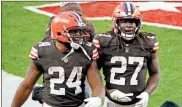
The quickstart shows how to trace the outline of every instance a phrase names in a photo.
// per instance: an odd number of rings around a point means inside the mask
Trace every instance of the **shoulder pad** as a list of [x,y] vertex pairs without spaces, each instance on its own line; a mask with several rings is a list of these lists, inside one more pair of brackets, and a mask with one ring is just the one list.
[[141,35],[146,37],[147,38],[149,43],[151,47],[151,51],[153,52],[157,52],[159,49],[159,44],[156,38],[156,35],[151,33],[146,32],[142,32]]
[[114,37],[109,34],[98,34],[93,40],[93,45],[94,43],[95,47],[99,49],[100,48],[105,47],[109,44],[110,40]]
[[51,46],[51,43],[49,42],[39,42],[33,45],[35,46],[32,47],[30,52],[29,55],[30,58],[36,60],[34,59],[39,59],[39,52],[40,48],[45,47]]
[[32,59],[38,59],[39,58],[38,54],[39,46],[38,47],[39,43],[36,43],[31,49],[30,54],[29,52],[29,57]]

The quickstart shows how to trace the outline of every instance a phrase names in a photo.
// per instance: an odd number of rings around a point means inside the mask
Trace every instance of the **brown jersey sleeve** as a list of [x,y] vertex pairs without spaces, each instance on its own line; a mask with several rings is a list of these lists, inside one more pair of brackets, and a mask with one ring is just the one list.
[[39,58],[38,53],[38,43],[36,43],[31,49],[30,54],[29,52],[29,57],[34,60],[37,60]]
[[156,38],[155,36],[153,40],[153,45],[152,52],[154,52],[154,53],[158,51],[159,49],[159,43]]
[[39,63],[39,43],[36,43],[31,49],[30,54],[29,52],[29,57],[30,57],[37,68],[40,72],[42,72],[41,67]]
[[150,33],[147,33],[149,34],[145,36],[149,39],[149,43],[151,48],[151,52],[155,53],[156,52],[159,50],[159,43],[155,35]]
[[159,49],[159,43],[155,34],[150,33],[146,32],[140,32],[141,37],[144,37],[146,40],[147,44],[149,44],[150,50],[153,54],[154,53],[158,51]]

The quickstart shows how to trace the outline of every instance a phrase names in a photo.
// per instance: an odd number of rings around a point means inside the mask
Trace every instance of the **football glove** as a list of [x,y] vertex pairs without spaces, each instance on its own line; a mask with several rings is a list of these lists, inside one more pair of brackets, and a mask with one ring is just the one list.
[[39,102],[41,105],[43,102],[43,95],[44,87],[41,87],[38,86],[34,87],[32,94],[32,100],[36,101],[40,101]]
[[138,102],[137,102],[135,106],[138,107],[147,107],[149,98],[149,94],[146,92],[142,92],[141,94],[136,97],[137,98],[142,99]]
[[86,102],[86,103],[85,107],[100,107],[102,105],[102,101],[101,98],[97,97],[91,97],[84,100],[84,102]]
[[111,98],[117,101],[123,102],[127,102],[131,101],[131,97],[130,99],[129,96],[133,96],[133,93],[128,93],[126,94],[118,90],[113,91],[110,95],[111,97]]

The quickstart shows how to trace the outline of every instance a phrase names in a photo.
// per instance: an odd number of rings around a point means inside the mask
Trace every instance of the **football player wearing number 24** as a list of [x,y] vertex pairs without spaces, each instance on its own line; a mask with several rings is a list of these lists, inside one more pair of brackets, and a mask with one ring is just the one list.
[[[105,90],[101,80],[101,77],[98,71],[96,61],[92,59],[93,51],[95,49],[93,45],[87,41],[87,37],[84,32],[85,32],[86,24],[83,22],[78,14],[74,12],[69,11],[67,12],[62,12],[53,18],[51,24],[51,36],[52,40],[49,42],[41,42],[32,47],[29,57],[32,59],[30,64],[26,75],[24,79],[17,90],[12,103],[11,107],[19,107],[23,105],[23,104],[29,96],[36,82],[43,73],[44,82],[43,103],[43,107],[98,107],[102,105],[102,99],[105,95]],[[84,91],[85,87],[84,83],[86,76],[90,85],[92,89],[92,97],[85,99]]]
[[[104,104],[104,107],[147,107],[150,94],[155,90],[158,84],[160,77],[159,68],[159,64],[157,54],[159,48],[157,40],[154,34],[145,32],[140,32],[141,24],[141,17],[140,12],[136,6],[130,2],[124,2],[118,5],[117,5],[113,12],[113,18],[112,20],[113,28],[112,30],[102,34],[99,34],[94,38],[93,43],[97,48],[99,52],[99,57],[98,62],[101,63],[106,83],[106,96]],[[146,84],[146,73],[148,69],[149,77]]]

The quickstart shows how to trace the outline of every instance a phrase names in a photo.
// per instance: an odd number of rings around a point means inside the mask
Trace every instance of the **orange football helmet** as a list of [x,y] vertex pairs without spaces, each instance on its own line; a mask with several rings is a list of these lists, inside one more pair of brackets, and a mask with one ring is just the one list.
[[[141,25],[141,15],[139,10],[138,7],[136,7],[133,3],[127,2],[122,2],[121,4],[117,5],[113,12],[112,19],[112,21],[114,32],[118,34],[119,32],[123,33],[122,30],[121,28],[120,30],[120,21],[125,20],[133,20],[131,21],[135,22],[136,26],[136,29],[134,31],[134,35],[130,36],[132,35],[129,35],[130,38],[135,38],[132,36],[136,36],[135,35],[138,31]],[[127,39],[127,35],[125,32],[125,39]]]
[[66,42],[71,41],[69,40],[73,37],[70,37],[69,32],[70,30],[74,30],[74,29],[78,30],[78,29],[82,30],[86,28],[86,24],[82,22],[81,18],[80,17],[77,13],[69,11],[65,12],[62,12],[55,16],[52,21],[51,24],[51,38],[54,39],[55,39],[62,42]]

